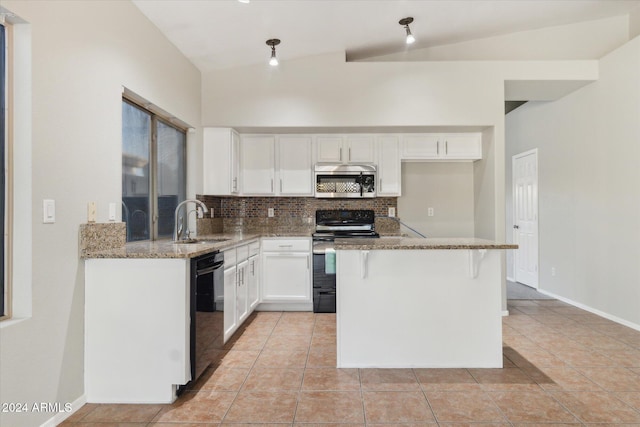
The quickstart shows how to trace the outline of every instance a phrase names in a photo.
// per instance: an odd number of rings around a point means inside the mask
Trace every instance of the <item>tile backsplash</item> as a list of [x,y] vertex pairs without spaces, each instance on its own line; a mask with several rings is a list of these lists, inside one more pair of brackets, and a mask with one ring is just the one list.
[[[315,212],[319,209],[372,209],[377,216],[387,216],[389,207],[397,208],[397,197],[381,197],[369,199],[321,199],[310,197],[229,197],[198,195],[197,198],[205,203],[209,209],[213,209],[215,218],[222,218],[224,222],[224,231],[238,230],[240,228],[259,229],[266,228],[270,230],[286,229],[290,227],[300,227],[312,230],[315,226]],[[399,230],[399,223],[379,217],[376,221],[376,228],[380,233],[389,234],[396,234]],[[268,218],[268,208],[274,208],[274,218]]]

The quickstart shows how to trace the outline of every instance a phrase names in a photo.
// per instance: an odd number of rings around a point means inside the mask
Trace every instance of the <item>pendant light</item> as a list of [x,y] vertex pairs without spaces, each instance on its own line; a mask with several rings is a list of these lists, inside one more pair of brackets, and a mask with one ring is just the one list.
[[406,31],[406,44],[412,44],[415,42],[415,38],[412,34],[410,29],[409,26],[413,21],[413,17],[408,17],[400,20],[398,24],[403,25]]
[[266,41],[266,44],[271,47],[271,56],[269,61],[269,65],[273,66],[277,66],[278,64],[278,60],[276,56],[276,53],[275,46],[279,45],[281,41],[278,39],[270,39]]

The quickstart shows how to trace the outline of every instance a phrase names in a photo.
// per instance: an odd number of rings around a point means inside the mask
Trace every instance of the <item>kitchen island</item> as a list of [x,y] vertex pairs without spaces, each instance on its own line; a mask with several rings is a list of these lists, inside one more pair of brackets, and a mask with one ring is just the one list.
[[517,245],[504,244],[482,239],[431,239],[396,237],[375,239],[337,239],[335,243],[337,284],[337,364],[339,368],[367,367],[398,368],[418,367],[425,368],[502,368],[501,292],[502,250],[517,249]]

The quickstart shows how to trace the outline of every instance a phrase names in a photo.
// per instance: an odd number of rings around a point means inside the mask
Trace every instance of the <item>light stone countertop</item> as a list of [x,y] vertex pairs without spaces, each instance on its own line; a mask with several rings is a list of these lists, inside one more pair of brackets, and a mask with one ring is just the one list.
[[[221,233],[217,234],[203,235],[196,238],[199,242],[187,244],[176,244],[169,240],[145,241],[127,243],[123,246],[111,249],[107,249],[88,251],[83,255],[83,259],[92,259],[101,258],[105,259],[132,258],[192,258],[209,253],[228,249],[262,237],[310,237],[310,235],[305,235],[298,233],[258,234],[260,233]],[[208,242],[214,239],[226,239],[228,240],[217,242]]]
[[484,239],[472,238],[425,238],[403,237],[381,237],[379,238],[337,239],[335,239],[335,250],[435,250],[439,249],[448,250],[471,249],[517,249],[519,245],[502,243]]

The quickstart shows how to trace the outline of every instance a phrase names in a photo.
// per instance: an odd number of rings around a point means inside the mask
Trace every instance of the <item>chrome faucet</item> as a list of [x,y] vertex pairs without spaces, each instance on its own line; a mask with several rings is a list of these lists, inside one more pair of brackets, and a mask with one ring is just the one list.
[[[179,212],[182,206],[190,202],[196,203],[198,205],[203,209],[203,213],[207,213],[208,210],[205,204],[199,200],[195,199],[187,199],[177,205],[174,215],[174,219],[175,223],[174,226],[173,241],[177,242],[181,240],[186,240],[189,239],[188,235],[183,239],[183,232],[184,224],[183,217],[179,217]],[[188,220],[188,213],[187,215],[187,222]]]

